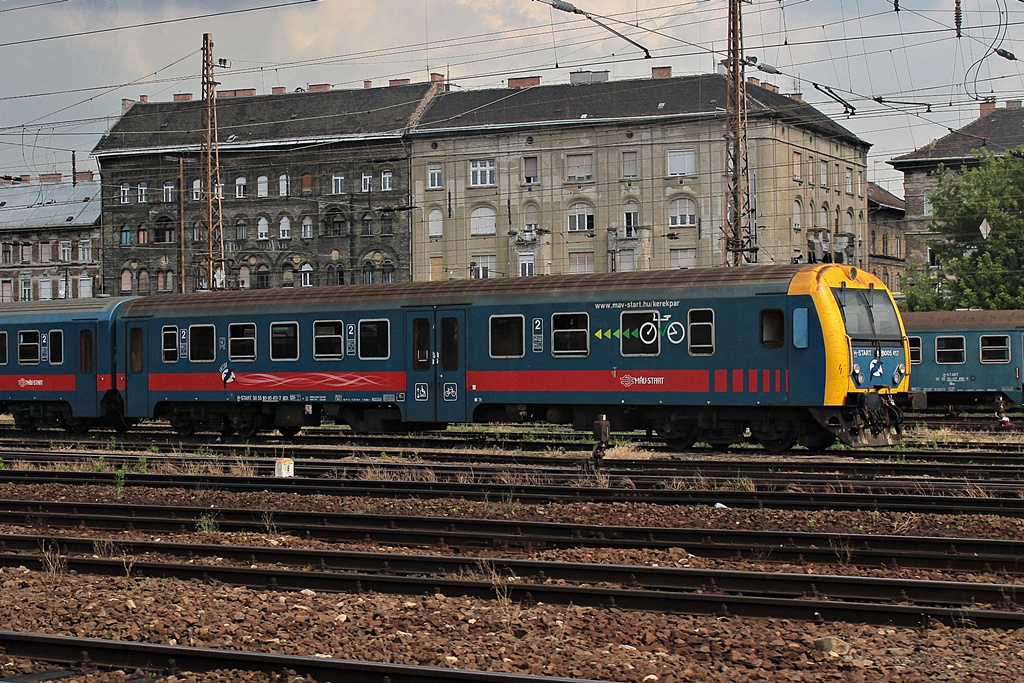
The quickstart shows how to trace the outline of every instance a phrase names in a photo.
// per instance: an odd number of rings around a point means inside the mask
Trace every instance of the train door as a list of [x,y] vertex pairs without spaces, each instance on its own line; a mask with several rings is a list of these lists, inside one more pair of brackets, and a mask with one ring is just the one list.
[[66,361],[72,364],[72,369],[76,374],[74,409],[74,417],[94,417],[98,415],[98,402],[103,390],[98,384],[97,371],[97,324],[93,322],[78,322],[73,326],[71,339],[66,340],[67,350],[71,351],[77,347],[77,353],[66,353]]
[[406,312],[406,336],[408,340],[407,405],[406,420],[413,422],[466,422],[465,377],[465,311],[461,309],[423,309]]
[[126,347],[127,359],[125,390],[126,417],[148,417],[150,412],[149,395],[148,351],[146,347],[149,338],[148,333],[148,321],[132,321],[127,324],[127,342]]

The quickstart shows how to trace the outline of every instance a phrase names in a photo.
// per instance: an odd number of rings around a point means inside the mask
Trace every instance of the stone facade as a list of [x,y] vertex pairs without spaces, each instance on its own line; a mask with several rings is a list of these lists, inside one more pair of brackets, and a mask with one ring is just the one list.
[[901,291],[903,277],[906,273],[906,241],[905,202],[874,183],[868,183],[868,269],[895,292]]
[[0,302],[92,297],[102,293],[99,283],[101,250],[100,212],[101,207],[100,182],[89,172],[79,173],[72,179],[63,179],[60,174],[44,174],[34,181],[30,176],[0,177]]

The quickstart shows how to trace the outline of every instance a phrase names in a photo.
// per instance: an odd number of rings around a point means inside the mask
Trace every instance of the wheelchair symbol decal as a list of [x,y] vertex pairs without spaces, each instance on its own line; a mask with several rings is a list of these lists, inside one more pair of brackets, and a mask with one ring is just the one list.
[[416,383],[414,386],[414,397],[416,401],[427,401],[429,397],[428,390],[428,383]]

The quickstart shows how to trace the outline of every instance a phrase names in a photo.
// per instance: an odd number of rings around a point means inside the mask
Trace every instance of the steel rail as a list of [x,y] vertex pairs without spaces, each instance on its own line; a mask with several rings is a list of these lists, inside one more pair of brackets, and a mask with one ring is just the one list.
[[432,683],[452,681],[478,683],[598,683],[592,680],[395,664],[238,650],[230,650],[43,634],[0,631],[0,646],[7,656],[72,665],[87,673],[97,667],[165,672],[204,672],[214,670],[241,670],[273,673],[288,670],[323,681],[342,680],[348,683]]
[[[476,550],[497,548],[505,552],[529,552],[552,548],[610,548],[648,550],[683,548],[695,555],[708,558],[798,564],[845,564],[862,567],[899,567],[974,572],[1024,573],[1024,541],[970,538],[725,530],[690,528],[603,526],[527,521],[313,512],[196,507],[25,501],[0,501],[0,522],[35,528],[89,528],[108,531],[130,530],[163,533],[186,533],[194,530],[199,519],[211,516],[220,530],[227,532],[265,532],[271,524],[278,532],[329,542],[369,542],[385,545],[407,545]],[[7,536],[0,535],[0,551],[6,551]]]

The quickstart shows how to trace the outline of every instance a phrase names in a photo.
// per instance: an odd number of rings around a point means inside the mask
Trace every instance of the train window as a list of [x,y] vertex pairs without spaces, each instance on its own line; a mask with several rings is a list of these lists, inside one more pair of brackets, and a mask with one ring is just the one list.
[[129,342],[129,370],[131,374],[141,374],[144,368],[143,339],[143,330],[139,327],[134,327],[130,329]]
[[189,327],[188,334],[188,340],[189,360],[195,362],[210,362],[216,360],[215,345],[216,340],[215,327],[212,325],[194,325]]
[[659,315],[657,311],[626,312],[620,315],[620,355],[625,356],[656,356],[660,354],[660,337],[658,329]]
[[87,375],[93,374],[94,370],[94,338],[92,330],[80,330],[80,374]]
[[60,330],[51,330],[49,334],[49,361],[51,365],[59,365],[63,363],[63,332]]
[[178,335],[178,328],[175,326],[166,326],[162,328],[162,362],[169,363],[177,362],[179,358]]
[[936,362],[940,364],[961,364],[965,362],[965,338],[961,336],[953,337],[937,337],[935,346]]
[[552,354],[559,356],[587,356],[589,352],[589,315],[585,313],[557,313],[552,316],[551,326],[552,332]]
[[459,331],[458,318],[454,317],[443,317],[441,321],[441,366],[443,371],[455,371],[459,369]]
[[236,323],[229,325],[228,334],[228,355],[230,361],[252,361],[256,359],[256,325],[252,323]]
[[691,355],[713,355],[715,350],[715,336],[714,311],[710,309],[693,309],[688,312],[688,350]]
[[271,323],[271,360],[278,361],[298,360],[299,356],[298,323],[293,322]]
[[313,328],[313,351],[315,360],[341,360],[344,356],[344,325],[342,321],[315,321]]
[[417,318],[413,320],[412,333],[413,370],[420,371],[428,370],[431,366],[431,321],[427,318]]
[[8,336],[6,332],[0,332],[0,365],[6,365],[8,362]]
[[908,339],[910,354],[910,358],[911,364],[920,364],[922,361],[922,341],[920,337],[910,336]]
[[785,341],[785,317],[783,311],[776,309],[765,309],[760,312],[760,342],[762,347],[768,349],[774,349],[783,348]]
[[18,360],[20,364],[38,364],[40,359],[40,335],[38,331],[20,331],[18,334]]
[[980,355],[982,363],[1010,363],[1010,349],[1009,336],[1005,335],[982,335],[980,338]]
[[520,358],[525,355],[524,334],[525,318],[521,315],[507,315],[503,316],[491,316],[489,323],[490,335],[489,339],[490,357],[495,358]]
[[360,320],[359,325],[359,338],[358,351],[360,359],[386,359],[390,357],[389,321],[385,319],[378,319],[374,320]]
[[842,313],[848,336],[854,339],[887,339],[898,340],[902,338],[899,317],[887,291],[883,289],[857,289],[846,287],[832,289]]

